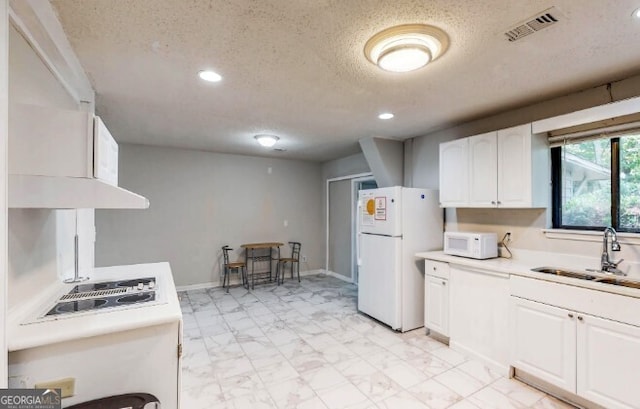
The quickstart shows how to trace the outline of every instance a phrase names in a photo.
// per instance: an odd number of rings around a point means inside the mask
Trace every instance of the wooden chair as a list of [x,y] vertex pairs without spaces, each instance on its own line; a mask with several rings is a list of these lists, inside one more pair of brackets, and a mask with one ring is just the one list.
[[226,283],[227,292],[229,292],[230,283],[230,279],[229,274],[233,271],[240,273],[242,281],[242,285],[246,287],[247,283],[248,283],[247,279],[246,268],[245,262],[229,262],[229,251],[234,250],[227,245],[222,247],[224,260],[223,285],[223,289]]
[[292,280],[294,276],[294,267],[297,272],[298,281],[300,282],[300,271],[299,262],[301,247],[301,243],[297,242],[288,242],[291,246],[291,257],[284,257],[277,260],[276,276],[276,280],[279,286],[284,280],[284,275],[285,269],[288,263],[290,265],[291,273]]

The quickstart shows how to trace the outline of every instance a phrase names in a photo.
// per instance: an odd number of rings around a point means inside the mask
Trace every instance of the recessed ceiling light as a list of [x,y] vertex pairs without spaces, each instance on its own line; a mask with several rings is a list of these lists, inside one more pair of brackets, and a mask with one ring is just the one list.
[[222,77],[220,75],[213,71],[209,70],[203,70],[199,71],[198,76],[203,80],[211,82],[217,82],[221,81]]
[[632,16],[637,19],[640,19],[640,8],[636,9],[633,13]]
[[394,72],[409,72],[420,68],[439,57],[447,50],[449,42],[446,34],[441,30],[432,26],[420,24],[409,24],[392,27],[379,32],[366,42],[364,51],[367,59],[384,70]]
[[261,146],[266,147],[272,147],[279,139],[280,138],[274,135],[263,134],[259,134],[261,135],[256,135],[255,138]]
[[392,119],[394,116],[394,114],[390,113],[382,113],[377,117],[380,119],[386,120],[388,119]]

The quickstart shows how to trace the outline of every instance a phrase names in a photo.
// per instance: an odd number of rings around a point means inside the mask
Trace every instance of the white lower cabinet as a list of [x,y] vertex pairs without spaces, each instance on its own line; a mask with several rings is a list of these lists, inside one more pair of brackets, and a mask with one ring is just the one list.
[[510,300],[511,318],[511,365],[547,382],[609,409],[640,409],[637,386],[637,374],[640,367],[640,327],[630,325],[512,296]]
[[640,397],[638,387],[640,383],[638,376],[640,369],[640,327],[625,324],[614,321],[582,314],[578,316],[577,329],[577,366],[578,370],[577,383],[577,394],[611,409],[620,408],[640,408]]
[[451,265],[450,270],[449,288],[450,302],[450,347],[463,353],[477,357],[490,365],[506,374],[509,364],[509,338],[508,334],[509,294],[509,275],[490,271],[458,267]]
[[543,380],[567,390],[574,391],[576,387],[576,338],[575,315],[563,309],[510,296],[511,322],[512,333],[510,353],[512,366],[519,368]]
[[449,270],[449,265],[446,263],[426,260],[425,265],[425,327],[442,335],[449,337],[449,288],[448,284]]

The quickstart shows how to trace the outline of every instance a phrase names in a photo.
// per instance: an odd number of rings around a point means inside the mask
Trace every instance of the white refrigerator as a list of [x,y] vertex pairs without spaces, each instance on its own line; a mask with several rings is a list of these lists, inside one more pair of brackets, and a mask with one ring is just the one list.
[[358,203],[358,310],[388,325],[393,329],[403,332],[424,326],[424,261],[415,257],[415,253],[425,251],[442,249],[443,239],[443,211],[438,205],[438,190],[431,190],[396,186],[392,187],[359,191]]

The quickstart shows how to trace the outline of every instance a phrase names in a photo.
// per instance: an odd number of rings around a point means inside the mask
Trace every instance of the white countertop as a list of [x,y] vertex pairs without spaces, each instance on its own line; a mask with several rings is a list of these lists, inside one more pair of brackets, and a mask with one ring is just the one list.
[[449,264],[507,274],[521,276],[601,291],[633,297],[640,298],[640,289],[631,288],[579,279],[531,271],[532,268],[541,267],[553,267],[586,273],[599,277],[612,277],[623,279],[638,280],[635,275],[630,277],[606,275],[601,273],[591,272],[586,272],[586,268],[593,268],[598,266],[599,260],[592,258],[543,252],[519,250],[516,257],[512,259],[498,258],[480,260],[444,254],[442,251],[433,251],[416,253],[415,257],[449,263]]
[[42,319],[43,314],[54,306],[59,297],[69,292],[77,284],[67,284],[58,282],[50,288],[44,289],[35,295],[38,301],[28,300],[8,311],[7,340],[9,352],[72,340],[178,321],[183,319],[169,263],[158,263],[142,264],[96,268],[89,275],[92,279],[83,283],[150,277],[155,277],[157,302],[136,304],[137,305],[65,315]]

